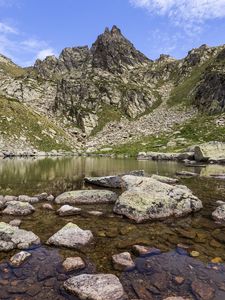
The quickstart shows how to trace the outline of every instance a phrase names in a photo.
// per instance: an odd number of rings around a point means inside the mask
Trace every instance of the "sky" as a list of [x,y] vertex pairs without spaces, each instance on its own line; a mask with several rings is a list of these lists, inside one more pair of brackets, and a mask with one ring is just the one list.
[[203,44],[213,46],[225,44],[225,0],[0,0],[0,53],[10,58],[16,63],[22,66],[28,66],[33,64],[37,58],[43,59],[49,55],[59,55],[63,48],[68,47],[91,45],[106,27],[118,26],[122,32],[135,46],[139,50],[152,59],[158,58],[160,54],[169,54],[176,58],[181,58],[187,55],[188,51]]

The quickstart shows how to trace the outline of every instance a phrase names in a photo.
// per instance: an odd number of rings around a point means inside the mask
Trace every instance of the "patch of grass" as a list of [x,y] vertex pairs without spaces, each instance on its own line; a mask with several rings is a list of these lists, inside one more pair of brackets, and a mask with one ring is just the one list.
[[102,108],[101,112],[98,115],[99,119],[98,120],[98,124],[94,129],[91,134],[93,136],[97,134],[98,132],[102,130],[105,125],[109,122],[114,121],[119,121],[123,115],[121,111],[113,106],[111,105],[104,105]]
[[18,77],[25,75],[27,72],[27,70],[13,64],[7,63],[1,63],[0,66],[0,68],[8,74],[15,78]]
[[21,138],[26,139],[26,143],[33,146],[41,151],[60,150],[71,150],[71,147],[68,138],[63,130],[57,126],[46,117],[38,114],[23,104],[17,101],[5,98],[0,95],[0,132],[4,139],[8,138],[17,140]]

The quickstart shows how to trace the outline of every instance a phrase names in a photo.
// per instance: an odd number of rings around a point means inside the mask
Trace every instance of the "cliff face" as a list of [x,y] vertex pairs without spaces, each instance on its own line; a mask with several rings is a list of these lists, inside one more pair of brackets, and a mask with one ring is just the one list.
[[78,144],[87,136],[97,133],[109,122],[123,120],[129,122],[133,120],[137,121],[141,117],[148,114],[155,109],[162,106],[169,115],[171,105],[175,108],[182,105],[197,107],[200,112],[215,113],[222,113],[225,109],[225,47],[209,47],[205,44],[199,48],[191,50],[183,60],[176,60],[167,55],[161,55],[158,60],[152,61],[136,49],[133,44],[124,37],[118,27],[114,26],[111,30],[107,28],[97,39],[89,50],[88,46],[80,47],[65,48],[59,57],[51,56],[42,61],[38,59],[33,67],[24,69],[16,65],[4,56],[0,56],[0,95],[8,98],[15,99],[57,122],[65,129]]

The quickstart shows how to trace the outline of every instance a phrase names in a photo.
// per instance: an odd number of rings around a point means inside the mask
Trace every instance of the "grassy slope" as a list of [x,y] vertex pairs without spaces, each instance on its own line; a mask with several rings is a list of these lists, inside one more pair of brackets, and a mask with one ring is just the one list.
[[64,131],[58,127],[44,116],[41,116],[33,111],[29,108],[18,101],[10,100],[0,96],[0,132],[1,136],[5,139],[10,138],[15,138],[15,142],[19,137],[26,137],[28,143],[38,149],[42,151],[58,150],[60,149],[67,150],[71,149]]

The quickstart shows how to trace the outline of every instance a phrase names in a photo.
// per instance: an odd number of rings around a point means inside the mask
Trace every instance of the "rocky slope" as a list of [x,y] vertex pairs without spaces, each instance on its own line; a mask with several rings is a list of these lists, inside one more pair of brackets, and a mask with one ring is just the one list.
[[[177,124],[181,124],[199,114],[223,113],[225,109],[224,97],[225,93],[225,47],[209,47],[204,45],[199,48],[191,50],[184,59],[176,60],[167,55],[161,55],[159,59],[152,61],[139,51],[135,49],[134,45],[123,36],[119,28],[114,26],[110,31],[107,27],[104,33],[99,36],[92,46],[65,48],[58,57],[51,56],[42,61],[38,59],[34,66],[29,68],[21,68],[4,56],[0,56],[0,94],[5,101],[16,100],[18,104],[22,105],[45,118],[49,119],[51,123],[59,129],[58,139],[60,147],[64,148],[99,147],[109,144],[113,145],[139,139],[143,136],[160,134],[164,132],[172,132]],[[39,144],[30,139],[27,146],[42,149]],[[0,125],[1,137],[4,141],[4,148],[9,144]],[[32,128],[28,126],[28,131],[30,130],[33,137]],[[56,145],[48,146],[53,149]],[[42,132],[48,129],[49,124]],[[8,135],[12,136],[9,129]],[[24,145],[18,145],[20,149]],[[16,139],[20,139],[19,134]],[[38,137],[42,139],[37,132]]]

